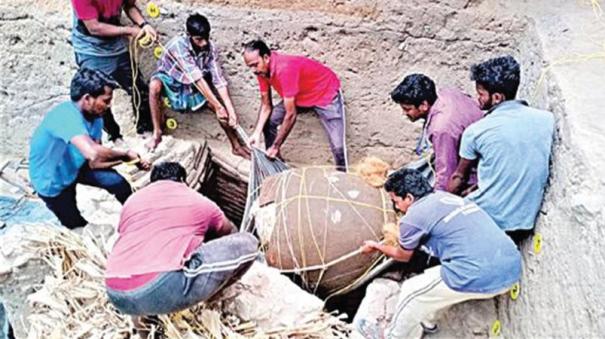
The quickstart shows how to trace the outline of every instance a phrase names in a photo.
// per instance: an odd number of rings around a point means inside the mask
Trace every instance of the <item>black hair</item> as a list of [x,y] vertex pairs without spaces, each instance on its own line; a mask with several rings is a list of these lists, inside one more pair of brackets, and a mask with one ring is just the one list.
[[76,102],[80,100],[84,95],[88,94],[95,98],[105,93],[105,86],[114,89],[118,87],[117,83],[109,76],[98,70],[94,70],[86,68],[80,68],[72,78],[70,86],[70,96],[72,101]]
[[417,200],[433,192],[433,189],[426,178],[417,169],[402,168],[391,174],[387,179],[384,185],[384,189],[388,192],[392,192],[397,196],[404,198],[407,194],[411,194]]
[[405,77],[403,80],[390,94],[393,101],[400,104],[414,105],[416,107],[420,106],[425,101],[427,101],[429,105],[433,105],[437,98],[437,95],[434,81],[425,75],[423,74],[412,74]]
[[162,162],[153,166],[150,176],[150,182],[154,182],[160,180],[171,180],[177,182],[186,182],[187,173],[184,167],[177,162]]
[[197,36],[201,37],[206,40],[210,40],[209,39],[211,28],[208,19],[204,16],[198,13],[188,16],[186,23],[186,28],[189,35],[193,36]]
[[503,94],[506,100],[510,100],[515,99],[520,81],[520,65],[512,56],[508,55],[503,57],[493,58],[478,64],[471,66],[471,79],[485,88],[490,94],[499,93]]
[[260,57],[262,57],[266,55],[271,55],[271,51],[270,49],[265,42],[259,39],[258,40],[254,40],[249,42],[245,44],[244,49],[244,51],[250,52],[254,51],[258,51]]

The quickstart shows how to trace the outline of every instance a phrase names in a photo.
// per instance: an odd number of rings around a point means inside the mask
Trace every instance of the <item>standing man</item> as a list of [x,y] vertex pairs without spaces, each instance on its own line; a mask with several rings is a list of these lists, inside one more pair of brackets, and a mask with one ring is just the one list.
[[234,282],[248,270],[258,255],[258,240],[249,232],[239,232],[216,204],[185,184],[187,173],[179,163],[167,162],[155,165],[150,176],[151,184],[133,194],[123,208],[117,231],[119,236],[108,258],[105,276],[109,299],[115,307],[123,313],[133,315],[154,315],[175,312],[192,306],[210,298],[223,288]]
[[140,159],[138,154],[132,150],[126,151],[112,150],[101,145],[101,138],[103,123],[102,116],[110,107],[113,91],[117,85],[102,72],[81,68],[72,79],[70,92],[71,100],[58,105],[48,112],[34,133],[30,145],[29,172],[32,185],[45,204],[58,218],[63,225],[69,228],[85,226],[87,222],[81,215],[76,204],[76,184],[80,183],[105,189],[116,197],[122,204],[132,193],[131,185],[119,174],[111,168],[125,161],[138,161],[137,166],[147,171],[149,163]]
[[[320,63],[309,58],[278,53],[270,50],[262,40],[254,40],[245,45],[243,56],[246,65],[252,69],[258,80],[261,94],[261,108],[255,129],[250,139],[251,145],[259,145],[261,131],[264,135],[267,155],[273,158],[280,155],[280,149],[293,127],[299,110],[313,110],[317,113],[328,136],[332,153],[338,170],[345,171],[347,167],[345,133],[345,116],[343,96],[340,90],[340,81],[334,72]],[[284,100],[273,108],[271,87],[275,89]]]
[[[400,237],[398,246],[383,245],[374,241],[366,241],[362,248],[363,253],[380,252],[398,261],[408,262],[416,249],[424,248],[429,254],[440,259],[441,265],[430,268],[422,273],[403,282],[395,312],[385,334],[384,338],[421,338],[424,331],[437,331],[437,325],[432,323],[437,318],[437,312],[445,310],[455,304],[470,300],[491,298],[507,291],[519,280],[521,272],[521,256],[515,245],[483,210],[474,203],[444,191],[433,192],[428,182],[419,171],[411,169],[401,169],[388,177],[384,187],[389,194],[396,208],[405,214],[400,221]],[[382,338],[381,330],[371,321],[361,319],[356,326],[364,336],[372,338]]]
[[[166,49],[158,61],[158,67],[150,83],[150,103],[153,125],[153,136],[147,147],[154,148],[161,142],[163,121],[160,98],[163,93],[168,99],[172,109],[181,112],[193,111],[198,109],[208,102],[214,110],[221,126],[225,131],[231,144],[233,153],[243,157],[250,158],[250,153],[246,146],[240,144],[235,131],[238,121],[229,93],[226,80],[221,67],[218,49],[214,43],[210,41],[210,32],[211,28],[207,18],[199,14],[195,14],[188,17],[186,24],[186,34],[179,35],[171,39],[166,45]],[[222,102],[214,95],[215,90]]]
[[[435,157],[434,163],[435,173],[435,189],[445,191],[450,177],[456,169],[459,159],[458,154],[461,136],[463,132],[469,125],[483,117],[483,113],[476,102],[458,89],[446,88],[436,91],[435,84],[430,78],[422,74],[412,74],[405,77],[401,83],[391,92],[392,99],[401,106],[402,110],[413,123],[421,118],[425,120],[421,137],[416,152],[421,156],[425,146],[432,145]],[[470,186],[476,182],[476,178],[472,176],[467,184]]]
[[[157,35],[155,31],[145,20],[140,11],[136,6],[136,0],[71,0],[74,11],[72,33],[72,45],[74,46],[76,62],[81,69],[83,67],[101,71],[115,79],[122,89],[126,90],[131,97],[134,113],[138,112],[136,129],[138,134],[152,130],[148,99],[148,87],[141,77],[137,68],[136,86],[140,93],[140,107],[136,107],[136,100],[133,96],[133,71],[128,50],[128,38],[132,39],[136,38],[141,30],[148,34],[155,40]],[[110,109],[103,117],[105,130],[109,136],[109,140],[114,141],[122,138],[120,129]],[[119,22],[123,10],[134,25],[132,26],[124,26]]]
[[488,60],[471,68],[471,79],[475,81],[480,104],[482,109],[488,110],[485,117],[467,128],[463,135],[460,150],[460,162],[450,181],[448,191],[459,193],[463,184],[467,179],[474,162],[478,162],[478,189],[467,197],[487,212],[501,228],[507,232],[517,243],[531,234],[542,200],[549,173],[549,163],[554,131],[554,119],[552,113],[529,107],[526,102],[515,99],[520,81],[520,66],[512,56],[506,56]]

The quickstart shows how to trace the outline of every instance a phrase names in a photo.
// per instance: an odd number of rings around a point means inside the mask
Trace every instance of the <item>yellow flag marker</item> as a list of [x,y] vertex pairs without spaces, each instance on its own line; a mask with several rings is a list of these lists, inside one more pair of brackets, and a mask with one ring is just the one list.
[[514,284],[510,290],[510,296],[512,300],[517,300],[518,297],[520,293],[520,286],[519,282],[518,282]]
[[145,48],[146,48],[150,47],[153,43],[152,37],[146,34],[139,38],[138,42],[140,47]]
[[491,327],[490,333],[490,337],[496,337],[500,336],[501,332],[501,323],[499,320],[495,320]]
[[160,14],[160,10],[158,6],[155,3],[151,2],[147,4],[146,10],[148,15],[153,18],[157,18]]
[[154,48],[153,53],[154,57],[157,59],[159,59],[161,56],[163,52],[163,48],[159,46],[158,46]]
[[541,252],[543,240],[542,236],[540,233],[536,233],[533,238],[533,244],[534,254],[538,254]]
[[176,119],[170,118],[166,120],[166,127],[169,129],[173,130],[177,128],[178,126]]

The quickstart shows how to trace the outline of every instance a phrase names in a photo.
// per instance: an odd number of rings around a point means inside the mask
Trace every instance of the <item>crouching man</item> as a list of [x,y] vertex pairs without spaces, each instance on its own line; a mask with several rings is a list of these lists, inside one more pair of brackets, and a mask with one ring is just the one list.
[[210,298],[223,288],[236,280],[246,272],[258,255],[256,238],[247,232],[235,233],[235,228],[215,203],[185,185],[187,175],[185,170],[179,163],[167,162],[154,166],[151,173],[151,184],[133,194],[124,206],[118,226],[118,238],[108,258],[106,273],[106,286],[109,299],[117,309],[126,314],[135,315],[155,315],[169,313],[185,309]]
[[156,72],[152,76],[150,87],[150,105],[153,124],[153,136],[148,144],[148,148],[156,148],[162,139],[162,133],[163,117],[161,109],[161,96],[164,95],[173,110],[180,112],[196,111],[208,103],[214,111],[221,127],[225,132],[231,144],[233,154],[247,158],[251,157],[248,148],[239,142],[234,128],[238,125],[238,119],[228,89],[228,83],[223,73],[218,46],[210,38],[211,27],[207,18],[199,14],[195,14],[188,17],[186,24],[186,33],[175,36],[167,43],[166,48],[158,61]]
[[63,225],[69,228],[85,226],[87,222],[82,216],[76,205],[76,184],[82,184],[102,188],[114,195],[119,202],[123,204],[132,192],[131,186],[113,167],[123,162],[136,161],[140,169],[148,170],[150,166],[148,162],[140,159],[138,154],[132,150],[124,151],[107,148],[101,145],[103,122],[102,116],[110,109],[113,91],[118,86],[113,80],[100,71],[82,68],[72,78],[70,92],[71,100],[58,105],[48,112],[33,134],[30,145],[29,164],[29,172],[32,185],[45,204],[58,218]]
[[[367,240],[362,247],[364,254],[379,251],[396,260],[406,262],[410,260],[415,249],[422,248],[440,260],[442,264],[428,269],[424,273],[413,277],[403,282],[395,313],[384,334],[385,338],[420,338],[425,330],[436,330],[436,325],[432,324],[438,312],[458,303],[475,299],[488,299],[505,292],[520,278],[521,268],[521,256],[515,245],[485,212],[475,204],[449,193],[441,191],[434,192],[427,181],[418,170],[402,169],[390,175],[384,186],[397,209],[405,214],[400,221],[400,246],[394,247]],[[370,321],[362,320],[355,325],[364,336],[371,338],[382,338],[382,330]]]

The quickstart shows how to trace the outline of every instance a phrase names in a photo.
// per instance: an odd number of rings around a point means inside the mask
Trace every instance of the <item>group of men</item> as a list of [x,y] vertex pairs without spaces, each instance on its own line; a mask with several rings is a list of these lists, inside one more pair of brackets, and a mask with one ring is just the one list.
[[385,184],[396,209],[404,214],[400,221],[399,246],[391,246],[369,240],[361,247],[364,253],[380,252],[399,261],[409,262],[415,251],[422,250],[439,259],[440,264],[403,282],[395,312],[387,328],[380,328],[375,319],[357,319],[355,326],[366,338],[417,338],[437,330],[436,319],[439,313],[454,304],[473,299],[487,299],[506,292],[521,278],[521,256],[515,245],[532,233],[549,175],[549,164],[554,132],[554,118],[551,113],[529,107],[525,101],[515,100],[520,82],[520,65],[510,56],[491,59],[472,66],[471,74],[478,96],[477,102],[458,90],[445,88],[437,91],[434,82],[423,74],[408,75],[391,94],[393,100],[398,103],[410,120],[425,119],[424,127],[417,151],[432,149],[434,153],[435,184],[433,188],[418,170],[403,168],[390,175]]
[[[405,214],[400,221],[400,246],[393,247],[369,241],[361,247],[365,253],[377,251],[406,262],[420,247],[442,263],[403,283],[396,314],[385,335],[395,338],[417,337],[431,328],[436,312],[459,301],[488,298],[506,291],[521,276],[520,255],[511,238],[517,242],[532,232],[547,180],[554,125],[552,114],[528,107],[526,102],[515,100],[520,81],[520,65],[511,57],[499,57],[473,66],[470,72],[479,96],[478,101],[451,87],[437,90],[433,80],[422,74],[408,75],[390,95],[412,121],[424,118],[425,122],[417,151],[434,150],[435,187],[415,169],[401,169],[390,176],[385,185],[397,209]],[[73,228],[87,225],[76,206],[76,184],[92,185],[110,191],[124,206],[118,227],[119,237],[108,260],[106,280],[110,300],[122,312],[135,315],[167,313],[206,299],[245,272],[257,254],[257,240],[250,235],[238,234],[217,205],[185,186],[186,171],[178,163],[161,163],[153,167],[150,185],[133,194],[129,183],[111,167],[130,161],[147,171],[152,165],[131,150],[111,149],[100,144],[103,128],[117,146],[122,135],[110,109],[113,90],[118,86],[133,94],[132,67],[125,37],[136,39],[142,31],[155,40],[158,34],[145,20],[133,0],[72,0],[74,19],[72,40],[79,69],[71,81],[71,99],[48,112],[32,136],[30,151],[30,179],[39,196],[65,227]],[[290,133],[301,110],[315,110],[327,134],[337,170],[346,171],[345,113],[340,81],[332,70],[309,58],[284,54],[270,49],[262,40],[253,40],[244,46],[243,61],[256,74],[261,94],[261,109],[249,143],[258,147],[262,134],[268,157],[279,157],[281,147]],[[163,126],[162,97],[167,98],[173,111],[188,112],[209,104],[228,137],[235,155],[249,157],[250,151],[235,134],[238,121],[220,61],[220,50],[210,38],[211,27],[206,17],[196,13],[187,19],[185,32],[172,38],[167,44],[148,85],[138,76],[134,81],[144,100],[137,106],[137,133],[152,132],[147,146],[153,150],[162,140]],[[384,331],[368,320],[355,324],[366,337],[382,337]],[[135,25],[125,26],[119,21],[123,10]],[[272,88],[284,99],[273,106]]]
[[[167,99],[172,109],[181,112],[195,111],[207,103],[216,114],[219,124],[226,132],[234,154],[249,158],[250,151],[237,136],[238,117],[228,91],[228,83],[223,73],[219,49],[210,38],[211,27],[206,17],[196,14],[189,16],[186,22],[186,31],[172,38],[166,45],[148,85],[142,80],[137,69],[133,71],[126,37],[136,39],[146,34],[155,40],[158,33],[147,23],[133,0],[110,0],[106,1],[72,0],[74,13],[72,37],[76,60],[80,68],[71,83],[71,100],[55,107],[47,114],[33,136],[30,149],[31,181],[39,195],[65,226],[73,228],[87,224],[75,204],[76,183],[101,187],[113,194],[123,204],[131,192],[128,182],[111,168],[124,161],[136,162],[139,167],[149,170],[150,164],[133,151],[114,150],[101,145],[101,129],[105,130],[114,145],[121,145],[122,134],[111,110],[111,99],[114,88],[120,87],[132,95],[136,85],[142,99],[140,103],[133,102],[133,109],[137,114],[136,133],[152,132],[147,146],[152,150],[161,142],[164,124],[162,108],[163,98]],[[298,110],[314,110],[318,114],[327,133],[338,169],[345,170],[347,166],[344,123],[344,104],[338,77],[329,68],[309,58],[282,54],[272,50],[261,40],[255,40],[245,45],[243,56],[245,63],[257,76],[261,94],[261,108],[256,126],[249,140],[251,145],[258,146],[263,133],[268,157],[273,158],[280,156],[280,150],[295,122]],[[284,101],[273,106],[271,88],[279,93]],[[134,25],[121,25],[120,18],[123,10]],[[132,74],[138,75],[133,86]]]
[[[249,233],[239,233],[216,204],[186,186],[186,170],[178,163],[160,163],[153,166],[133,150],[120,150],[122,134],[111,111],[112,91],[120,86],[132,96],[138,134],[152,133],[147,145],[152,150],[162,141],[163,124],[162,97],[168,100],[171,109],[181,112],[195,111],[207,103],[215,113],[220,125],[225,130],[235,155],[250,157],[250,151],[235,134],[238,121],[220,61],[220,52],[210,37],[211,28],[207,18],[199,14],[190,15],[185,23],[186,31],[167,42],[148,86],[131,66],[127,37],[134,41],[144,34],[156,40],[157,32],[147,23],[133,0],[72,0],[74,15],[72,37],[78,69],[70,84],[70,100],[53,107],[33,133],[30,146],[30,180],[38,195],[64,226],[73,229],[87,224],[76,205],[76,185],[81,184],[102,188],[114,195],[123,206],[117,228],[118,237],[108,258],[106,284],[109,299],[119,311],[133,316],[174,312],[207,299],[242,275],[258,256],[258,241]],[[293,127],[298,110],[314,110],[319,116],[327,133],[338,170],[346,170],[347,165],[344,138],[344,105],[339,79],[329,68],[309,58],[282,54],[272,50],[260,39],[246,44],[243,53],[244,62],[257,75],[262,103],[257,124],[249,140],[251,145],[259,146],[262,133],[269,158],[279,157],[281,147]],[[126,162],[134,164],[143,170],[151,170],[149,185],[134,194],[129,182],[112,167]],[[283,103],[273,106],[271,88],[283,98]],[[119,21],[123,11],[135,25],[125,26]],[[103,128],[115,148],[102,145]],[[143,100],[137,104],[135,86]]]

